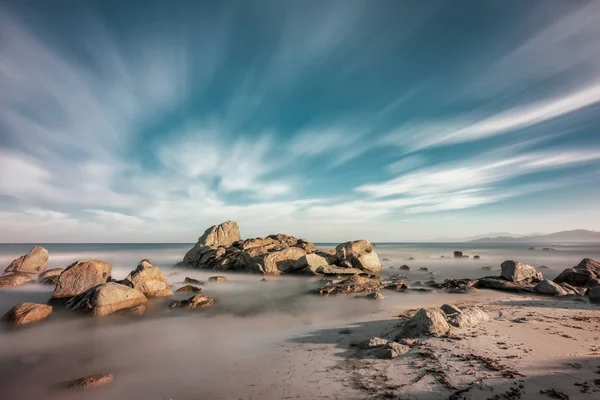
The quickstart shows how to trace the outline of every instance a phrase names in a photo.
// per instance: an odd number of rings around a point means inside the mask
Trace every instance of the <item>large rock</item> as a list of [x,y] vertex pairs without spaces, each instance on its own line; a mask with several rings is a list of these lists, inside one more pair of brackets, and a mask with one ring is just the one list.
[[347,260],[355,268],[364,269],[373,272],[379,272],[381,269],[381,263],[378,256],[374,250],[372,244],[366,240],[358,240],[342,243],[336,247],[336,256],[339,262]]
[[506,261],[501,264],[502,273],[501,271],[501,277],[509,281],[514,282],[536,282],[543,279],[542,274],[536,270],[533,266],[526,264],[509,260]]
[[404,338],[417,338],[423,336],[442,336],[448,333],[451,328],[444,315],[440,309],[431,308],[429,309],[420,309],[413,317],[406,321],[400,330],[396,340]]
[[563,296],[569,294],[563,287],[556,283],[550,280],[544,279],[536,284],[533,291],[543,294],[559,296]]
[[213,226],[207,229],[199,239],[195,246],[185,254],[183,262],[187,265],[196,266],[203,264],[203,259],[205,259],[204,264],[211,256],[215,256],[215,254],[208,254],[215,251],[220,247],[224,249],[231,246],[234,243],[240,241],[240,234],[238,224],[232,221],[227,221],[221,224]]
[[600,286],[598,286],[590,288],[588,294],[590,302],[593,303],[597,304],[600,303]]
[[480,279],[479,279],[475,285],[475,287],[480,288],[492,289],[509,292],[516,293],[534,293],[534,285],[526,282],[514,282],[508,281],[500,277],[485,277]]
[[63,268],[56,268],[45,271],[38,276],[38,281],[39,283],[48,284],[54,284],[56,285],[58,281],[58,278],[60,275],[64,270]]
[[311,272],[316,273],[318,269],[323,267],[326,268],[330,267],[328,260],[324,257],[317,254],[311,253],[300,257],[293,267],[293,271],[302,271],[307,270],[307,272]]
[[274,275],[294,271],[294,267],[300,258],[306,256],[306,252],[302,249],[297,247],[289,247],[282,250],[273,252],[266,255],[260,264],[259,271],[268,275]]
[[3,319],[15,325],[22,325],[40,321],[48,317],[52,313],[53,309],[50,305],[40,304],[30,302],[26,302],[15,306],[6,313],[3,317]]
[[35,280],[30,274],[22,273],[16,272],[18,273],[12,273],[0,277],[0,288],[18,286]]
[[96,316],[102,316],[111,314],[120,310],[129,309],[148,302],[146,296],[140,291],[125,285],[114,282],[110,282],[95,286],[69,300],[65,305],[66,310],[77,311],[90,314]]
[[44,271],[47,266],[49,256],[48,251],[43,247],[37,246],[32,248],[29,253],[18,258],[12,261],[10,265],[5,269],[4,273],[19,272],[34,274],[38,274]]
[[67,299],[80,294],[97,285],[107,282],[111,275],[112,269],[112,264],[99,260],[79,260],[67,267],[59,276],[57,285],[52,296],[53,300],[63,299]]
[[149,260],[142,260],[136,269],[129,274],[123,283],[126,285],[138,290],[148,297],[167,297],[172,295],[173,291],[160,269],[152,265]]
[[554,280],[555,283],[567,283],[574,286],[586,286],[589,281],[595,282],[598,279],[600,279],[600,263],[594,260],[585,257],[578,265],[572,268],[566,269],[557,276]]
[[454,326],[459,328],[463,328],[475,326],[481,322],[489,320],[488,314],[479,308],[475,307],[465,307],[460,309],[462,312],[455,314],[450,317],[449,323]]

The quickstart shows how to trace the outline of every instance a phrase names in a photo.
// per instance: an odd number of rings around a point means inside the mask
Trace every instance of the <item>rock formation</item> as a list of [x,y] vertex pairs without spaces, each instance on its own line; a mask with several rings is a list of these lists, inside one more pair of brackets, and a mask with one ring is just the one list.
[[562,271],[554,280],[555,283],[567,283],[574,286],[582,286],[591,287],[600,285],[600,263],[594,260],[585,257],[577,266]]
[[132,271],[122,283],[140,291],[146,296],[153,297],[166,297],[171,296],[173,292],[169,284],[159,268],[153,266],[149,260],[142,260],[134,271]]
[[187,252],[183,261],[176,266],[225,271],[237,271],[261,273],[267,275],[292,274],[329,275],[360,274],[366,274],[380,271],[381,263],[371,243],[366,240],[353,241],[340,244],[336,247],[335,251],[329,252],[318,249],[315,245],[302,239],[282,234],[271,235],[264,238],[257,238],[241,240],[238,225],[232,221],[228,221],[220,225],[209,228],[200,238],[194,247]]
[[28,302],[19,304],[10,309],[3,317],[4,320],[16,325],[23,325],[40,321],[48,317],[52,313],[53,309],[52,307],[47,305]]
[[110,282],[95,286],[80,294],[70,299],[65,305],[66,310],[77,311],[94,315],[95,316],[101,316],[108,315],[114,312],[135,307],[141,304],[145,304],[148,300],[143,293],[131,287],[114,282]]
[[543,279],[542,274],[536,270],[533,266],[526,264],[510,260],[506,260],[501,265],[501,277],[509,281],[514,282],[535,282]]
[[10,273],[19,272],[33,274],[39,274],[45,270],[47,266],[49,256],[48,252],[44,247],[36,246],[29,253],[18,258],[12,261],[10,265],[5,269],[4,273]]
[[57,285],[52,296],[52,300],[67,299],[82,293],[95,286],[107,282],[111,275],[112,269],[112,264],[99,260],[79,260],[67,267],[59,276]]

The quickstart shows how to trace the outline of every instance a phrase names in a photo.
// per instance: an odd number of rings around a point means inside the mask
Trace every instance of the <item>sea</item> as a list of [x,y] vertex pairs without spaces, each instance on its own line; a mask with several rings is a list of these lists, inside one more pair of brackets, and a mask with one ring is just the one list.
[[[168,300],[150,300],[147,315],[135,318],[112,316],[97,318],[74,315],[58,309],[46,321],[21,329],[0,325],[0,400],[59,399],[64,400],[84,398],[81,393],[63,392],[61,384],[66,381],[88,375],[110,372],[115,375],[115,381],[103,389],[86,392],[85,399],[254,399],[287,398],[295,392],[294,398],[317,398],[317,383],[334,361],[325,360],[327,365],[319,365],[319,348],[335,343],[340,328],[388,321],[403,310],[460,301],[466,298],[458,294],[385,291],[383,302],[342,296],[323,297],[308,293],[323,283],[320,277],[266,276],[218,272],[228,278],[229,283],[203,285],[203,292],[215,299],[215,306],[193,311],[168,308]],[[440,282],[448,278],[474,278],[499,274],[501,262],[514,259],[541,268],[544,276],[551,279],[564,269],[576,265],[584,258],[600,259],[600,243],[495,244],[470,242],[466,243],[375,243],[375,249],[382,261],[382,276],[405,275],[411,284],[431,280]],[[48,268],[63,268],[79,259],[100,259],[112,263],[114,279],[123,279],[144,258],[159,266],[172,286],[182,286],[185,276],[204,280],[217,272],[172,268],[193,245],[189,243],[119,244],[42,244],[50,253]],[[17,304],[28,301],[46,303],[52,294],[53,287],[33,283],[0,291],[0,314]],[[30,250],[35,244],[0,244],[0,267],[5,268],[14,259]],[[453,251],[461,251],[470,258],[454,259]],[[320,243],[319,248],[334,249],[334,243]],[[291,376],[299,371],[308,371],[302,379]],[[400,270],[401,265],[408,265],[412,270]],[[310,378],[312,383],[302,381]]]

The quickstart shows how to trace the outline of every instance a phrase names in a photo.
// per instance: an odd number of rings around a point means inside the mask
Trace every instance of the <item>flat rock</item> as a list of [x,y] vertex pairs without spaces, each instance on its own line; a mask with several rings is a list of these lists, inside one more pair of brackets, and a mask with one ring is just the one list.
[[5,269],[4,273],[15,272],[19,272],[33,274],[38,274],[44,271],[47,266],[49,255],[47,250],[44,247],[36,246],[31,249],[29,253],[18,258],[12,261],[10,265]]
[[193,278],[187,277],[186,276],[183,282],[186,283],[191,284],[195,284],[202,285],[206,283],[204,282]]
[[82,312],[96,316],[102,316],[111,314],[120,310],[132,308],[147,302],[146,296],[140,291],[125,285],[114,282],[110,282],[95,286],[69,300],[65,305],[66,310]]
[[23,325],[44,320],[52,313],[53,309],[50,305],[27,302],[25,303],[19,304],[10,309],[3,317],[4,320],[16,325]]
[[30,274],[17,272],[18,273],[12,273],[0,277],[0,288],[16,286],[22,285],[26,283],[34,281],[34,278]]
[[102,374],[89,376],[73,380],[65,383],[66,388],[71,390],[76,389],[90,389],[105,385],[115,380],[113,374],[108,373],[106,374]]
[[147,260],[142,260],[139,264],[136,269],[131,272],[122,283],[142,292],[145,296],[152,297],[166,297],[171,296],[173,292],[169,284],[160,269],[154,266]]
[[485,277],[478,280],[474,287],[478,288],[493,289],[503,291],[515,293],[534,293],[534,285],[523,282],[515,283],[516,282],[511,282],[499,277]]
[[445,316],[440,309],[431,308],[429,309],[421,309],[402,326],[397,336],[396,340],[404,338],[416,338],[422,336],[442,336],[446,334],[450,331],[450,326],[446,320]]
[[508,281],[515,282],[536,282],[543,279],[542,274],[533,267],[533,266],[511,260],[506,260],[501,265],[501,277]]
[[550,280],[545,279],[535,284],[534,291],[538,293],[557,296],[563,296],[569,294],[562,286]]
[[465,307],[461,309],[461,313],[451,316],[449,320],[450,324],[458,328],[465,328],[475,326],[481,322],[486,321],[490,319],[487,313],[477,307]]
[[82,293],[95,286],[107,282],[111,275],[112,269],[112,264],[99,260],[79,260],[67,267],[59,276],[57,285],[51,299],[67,299]]
[[188,309],[194,309],[208,307],[214,305],[214,299],[210,297],[206,296],[202,294],[196,294],[196,295],[186,300],[170,302],[169,307],[174,308],[182,307]]
[[318,290],[318,293],[322,295],[331,295],[348,294],[370,292],[374,292],[383,289],[384,285],[379,278],[371,278],[355,275],[335,283],[329,282]]

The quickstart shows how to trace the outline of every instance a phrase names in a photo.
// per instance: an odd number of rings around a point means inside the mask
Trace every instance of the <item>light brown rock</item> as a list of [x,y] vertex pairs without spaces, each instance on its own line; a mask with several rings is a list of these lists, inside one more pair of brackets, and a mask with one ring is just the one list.
[[19,304],[10,309],[4,316],[3,319],[15,325],[23,325],[40,321],[48,317],[52,313],[53,309],[52,307],[48,305],[29,302]]
[[463,328],[475,326],[481,322],[489,320],[489,315],[478,307],[465,307],[461,309],[461,313],[455,314],[450,317],[449,323],[454,326],[459,328]]
[[212,306],[214,303],[214,299],[210,297],[206,296],[202,294],[196,294],[196,295],[186,300],[180,301],[175,301],[169,304],[170,308],[184,307],[182,308],[193,309],[202,308]]
[[208,278],[208,282],[215,283],[227,283],[228,281],[226,277],[224,276],[213,276]]
[[421,309],[402,326],[396,340],[403,338],[416,338],[422,336],[441,336],[447,334],[450,330],[450,326],[446,320],[444,315],[440,309],[431,308],[429,309]]
[[202,289],[198,287],[191,285],[187,284],[189,285],[185,285],[175,291],[175,293],[197,293],[202,291]]
[[317,290],[320,295],[334,295],[373,292],[383,289],[384,285],[379,278],[370,278],[357,275],[354,275],[338,282],[329,282],[324,286]]
[[108,373],[106,374],[102,374],[89,376],[73,380],[65,383],[66,388],[70,390],[79,389],[90,389],[105,385],[115,380],[113,374]]
[[18,286],[35,280],[30,274],[22,273],[16,272],[18,273],[12,273],[0,277],[0,288]]
[[48,278],[58,277],[65,270],[62,268],[55,268],[42,272],[38,277],[38,282],[42,283],[42,282]]
[[292,270],[297,261],[302,257],[306,255],[306,253],[303,249],[296,247],[290,247],[277,251],[271,252],[265,256],[260,264],[259,268],[261,272],[267,275],[276,275],[287,272]]
[[125,309],[129,309],[146,303],[147,299],[143,293],[131,287],[114,282],[110,282],[95,286],[69,300],[65,305],[66,310],[88,313],[95,316],[101,316],[108,315],[117,311]]
[[5,269],[4,273],[15,272],[20,272],[32,274],[38,274],[44,271],[47,266],[49,256],[48,251],[43,247],[37,246],[32,248],[29,253],[18,258],[12,261],[10,265]]
[[147,260],[142,260],[136,269],[128,275],[124,282],[127,285],[142,292],[145,296],[154,297],[167,297],[172,295],[173,291],[160,269],[154,266]]
[[311,253],[312,254],[307,254],[299,258],[290,271],[300,271],[308,269],[310,271],[316,273],[319,268],[324,267],[328,267],[330,266],[326,258],[317,254]]
[[342,243],[336,247],[336,256],[339,262],[346,260],[350,262],[353,267],[367,270],[373,272],[379,272],[381,269],[381,263],[378,256],[374,250],[372,244],[366,240],[359,240]]
[[543,275],[532,266],[527,264],[509,260],[502,262],[501,269],[502,269],[501,276],[503,279],[513,282],[522,282],[526,281],[531,282],[536,282],[543,279]]
[[112,264],[99,260],[81,260],[72,264],[68,267],[60,274],[57,285],[51,299],[64,299],[72,297],[82,293],[95,286],[106,282],[111,275],[112,269]]

